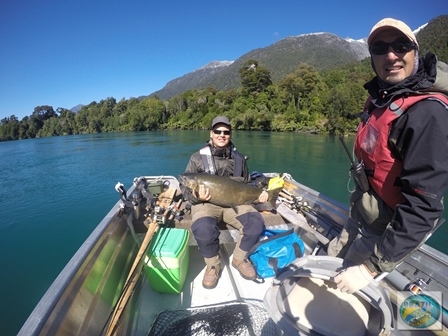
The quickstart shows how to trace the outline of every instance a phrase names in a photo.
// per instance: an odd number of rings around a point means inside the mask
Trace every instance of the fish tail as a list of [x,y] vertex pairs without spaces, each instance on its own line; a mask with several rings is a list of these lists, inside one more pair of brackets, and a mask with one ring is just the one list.
[[278,195],[283,188],[281,187],[279,188],[274,189],[270,190],[267,190],[269,196],[268,200],[271,205],[273,209],[276,209],[276,202]]

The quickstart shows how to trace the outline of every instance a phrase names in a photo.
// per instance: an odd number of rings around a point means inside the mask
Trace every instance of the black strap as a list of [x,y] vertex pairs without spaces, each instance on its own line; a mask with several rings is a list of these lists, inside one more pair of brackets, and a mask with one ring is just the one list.
[[[272,235],[267,239],[266,240],[262,240],[256,243],[247,253],[248,257],[249,256],[254,253],[257,248],[261,245],[271,241],[274,240],[279,239],[285,236],[287,236],[293,233],[294,233],[294,229],[292,228],[280,233],[276,233]],[[269,233],[270,231],[271,233],[274,232],[268,229],[265,229],[265,232]]]
[[268,265],[272,267],[274,270],[275,274],[278,274],[278,262],[277,258],[269,258],[268,263]]
[[300,258],[304,255],[303,254],[298,243],[294,241],[293,246],[295,253],[296,258]]
[[[272,267],[273,268],[276,275],[279,273],[278,264],[278,260],[279,259],[270,257],[268,260],[268,265]],[[302,252],[298,243],[296,242],[295,241],[292,245],[294,249],[296,258],[299,258],[303,256]]]

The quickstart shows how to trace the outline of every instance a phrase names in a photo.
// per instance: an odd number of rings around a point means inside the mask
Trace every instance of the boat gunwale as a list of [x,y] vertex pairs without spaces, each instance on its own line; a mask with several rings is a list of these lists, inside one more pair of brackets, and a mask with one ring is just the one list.
[[[19,331],[18,336],[34,335],[40,332],[53,310],[72,280],[99,240],[106,231],[112,222],[112,220],[119,212],[121,208],[121,201],[119,200],[105,216],[87,238],[64,267],[39,301]],[[128,191],[132,192],[133,188]]]

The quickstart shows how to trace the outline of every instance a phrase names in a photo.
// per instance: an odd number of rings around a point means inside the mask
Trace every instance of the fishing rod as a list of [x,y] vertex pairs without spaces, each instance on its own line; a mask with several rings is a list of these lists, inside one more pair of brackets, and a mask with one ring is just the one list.
[[364,164],[362,162],[360,163],[355,163],[352,157],[342,136],[338,136],[348,156],[351,163],[351,176],[354,178],[355,182],[360,189],[364,192],[368,191],[370,187],[369,184],[364,168]]

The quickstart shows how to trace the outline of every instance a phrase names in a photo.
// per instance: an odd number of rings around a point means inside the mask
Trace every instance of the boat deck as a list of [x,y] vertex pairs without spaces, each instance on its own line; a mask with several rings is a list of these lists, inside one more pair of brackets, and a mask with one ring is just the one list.
[[[263,307],[263,299],[272,282],[272,278],[261,281],[252,281],[243,279],[235,268],[230,265],[238,231],[221,223],[220,246],[220,252],[223,268],[221,276],[217,286],[213,289],[205,289],[202,285],[202,280],[205,269],[204,261],[198,250],[194,237],[190,234],[189,249],[189,265],[188,272],[182,292],[178,294],[169,294],[157,293],[151,287],[148,280],[142,274],[142,289],[140,297],[140,313],[141,329],[139,325],[136,335],[181,335],[177,329],[174,333],[170,326],[174,321],[174,327],[179,328],[175,320],[185,318],[185,311],[192,315],[195,310],[204,309],[208,318],[208,322],[218,319],[213,312],[214,307],[227,306],[227,314],[229,310],[229,305],[250,303],[261,308],[256,313],[261,314],[261,325],[257,332],[251,331],[246,333],[240,330],[239,335],[281,335]],[[273,212],[262,212],[266,226],[275,229],[285,229],[292,226],[286,223],[283,217]],[[189,230],[191,226],[191,215],[183,212],[182,220],[176,220],[166,225]],[[302,232],[302,238],[308,241],[306,245],[308,249],[307,254],[311,254],[312,238],[306,232]],[[393,335],[412,335],[412,331],[393,330]],[[251,321],[246,318],[246,322],[250,328],[256,328],[256,323]],[[418,331],[422,335],[435,335],[430,330]],[[152,320],[150,329],[148,332],[148,322]],[[191,328],[190,324],[182,327]],[[253,311],[248,316],[254,315]]]
[[[173,311],[179,314],[201,308],[207,309],[217,306],[249,303],[260,307],[260,312],[272,331],[263,335],[277,335],[275,324],[269,317],[263,307],[262,302],[265,294],[272,282],[272,278],[258,281],[247,280],[241,277],[236,269],[230,265],[238,234],[238,230],[222,222],[219,224],[220,230],[220,252],[222,267],[221,276],[217,286],[212,289],[205,289],[202,285],[202,280],[205,270],[204,260],[198,250],[196,241],[193,235],[189,234],[189,264],[188,271],[182,292],[178,294],[171,294],[159,293],[153,290],[145,274],[142,274],[139,310],[138,326],[136,335],[148,335],[148,321],[157,321],[158,316],[168,311]],[[191,213],[185,209],[185,201],[180,208],[181,216],[167,221],[163,226],[181,228],[191,231]],[[266,227],[273,229],[285,229],[289,228],[282,216],[274,212],[265,211],[260,213],[264,219]],[[146,228],[142,222],[135,225],[136,232],[143,237]],[[149,334],[160,334],[160,326],[155,325]],[[179,200],[175,198],[173,204]],[[260,327],[267,329],[266,325]],[[253,321],[250,327],[253,328]]]
[[[150,320],[154,320],[157,314],[166,310],[178,310],[217,305],[221,305],[225,303],[244,302],[245,300],[258,301],[262,303],[265,293],[270,285],[272,280],[257,283],[253,281],[243,279],[238,273],[236,269],[230,266],[229,259],[235,246],[234,243],[221,244],[221,253],[223,269],[218,285],[213,289],[205,289],[202,285],[202,279],[205,269],[205,265],[202,257],[199,253],[196,246],[190,246],[190,253],[188,273],[183,287],[183,291],[179,294],[163,294],[154,292],[147,281],[141,294],[142,301],[141,312]],[[146,335],[149,330],[142,330],[142,334]]]

